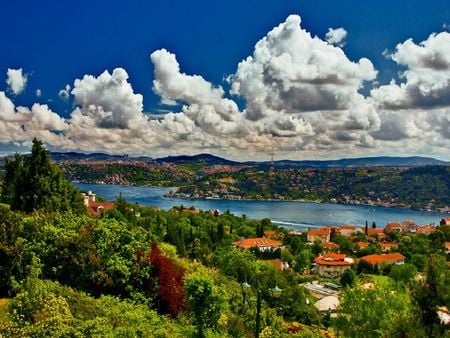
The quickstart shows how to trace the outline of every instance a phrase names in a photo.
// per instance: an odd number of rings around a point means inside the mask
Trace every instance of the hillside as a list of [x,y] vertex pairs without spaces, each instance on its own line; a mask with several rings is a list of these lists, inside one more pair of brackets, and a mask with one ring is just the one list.
[[[430,157],[413,156],[409,157],[381,156],[376,157],[347,158],[332,160],[279,160],[275,161],[275,167],[284,169],[291,168],[335,168],[358,167],[417,167],[429,165],[440,165],[449,166],[450,162],[440,160]],[[114,155],[102,153],[92,153],[88,154],[75,152],[52,152],[51,155],[53,161],[75,161],[79,160],[90,161],[116,161],[121,160],[144,161],[154,161],[158,163],[186,164],[189,163],[200,163],[204,166],[215,165],[249,165],[261,167],[270,167],[270,161],[248,161],[242,162],[234,161],[210,154],[187,155],[171,156],[159,158],[154,158],[146,156],[136,157],[131,157],[127,155]]]

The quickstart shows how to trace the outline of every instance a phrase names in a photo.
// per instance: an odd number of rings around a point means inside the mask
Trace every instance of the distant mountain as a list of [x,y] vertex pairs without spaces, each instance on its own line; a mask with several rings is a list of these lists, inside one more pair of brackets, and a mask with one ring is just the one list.
[[156,161],[161,163],[163,162],[176,164],[190,162],[201,162],[207,165],[242,165],[242,163],[225,159],[214,155],[202,153],[204,154],[200,154],[191,156],[188,155],[172,156],[161,158],[156,159]]
[[[316,161],[308,160],[303,161],[287,160],[275,161],[275,166],[279,168],[338,168],[361,167],[371,167],[375,166],[386,167],[417,167],[429,165],[442,165],[449,166],[450,162],[443,161],[432,158],[415,156],[411,157],[397,157],[384,156],[380,157],[352,158],[333,160],[314,160]],[[265,165],[269,165],[267,161]]]
[[[440,165],[449,166],[450,162],[438,160],[433,158],[416,156],[408,157],[401,157],[381,156],[379,157],[353,158],[347,158],[336,160],[281,160],[275,161],[275,167],[284,169],[293,168],[334,168],[367,167],[380,166],[387,167],[417,167],[429,165]],[[160,163],[170,163],[177,164],[198,162],[206,166],[213,165],[249,165],[264,168],[270,167],[270,161],[261,162],[255,161],[239,162],[226,159],[211,154],[207,154],[171,156],[155,159],[148,157],[128,157],[128,155],[113,155],[102,153],[93,153],[89,154],[74,152],[52,152],[51,156],[54,161],[71,160],[109,160],[113,161],[130,159],[146,161],[154,161]]]

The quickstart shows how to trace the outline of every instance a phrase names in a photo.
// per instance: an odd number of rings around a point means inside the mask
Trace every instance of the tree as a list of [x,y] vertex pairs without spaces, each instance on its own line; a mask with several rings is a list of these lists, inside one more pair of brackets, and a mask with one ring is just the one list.
[[352,289],[346,288],[341,295],[341,302],[339,310],[339,315],[336,320],[336,327],[343,337],[349,337],[353,338],[362,337],[372,338],[387,337],[426,337],[423,329],[416,319],[417,314],[406,291],[396,290],[394,293],[390,287],[381,287],[379,286],[373,289],[365,289],[358,287]]
[[29,212],[40,209],[48,211],[66,211],[70,210],[76,213],[82,213],[86,211],[79,191],[70,184],[64,177],[63,173],[55,164],[51,162],[50,156],[46,149],[43,147],[43,143],[35,138],[33,142],[31,156],[25,156],[16,154],[14,161],[7,160],[5,164],[5,181],[2,196],[3,201],[10,204],[13,210],[18,210]]
[[389,274],[389,278],[390,277],[396,281],[405,284],[405,285],[409,283],[417,274],[417,270],[415,266],[411,264],[407,263],[400,265],[393,265]]
[[299,254],[295,256],[294,261],[294,267],[293,265],[294,271],[295,271],[299,273],[303,273],[307,267],[308,268],[310,266],[312,257],[313,257],[312,252],[308,249],[303,249]]
[[348,286],[349,287],[351,288],[354,287],[356,280],[356,275],[354,271],[350,268],[347,268],[343,273],[340,279],[340,284],[344,287]]
[[176,316],[178,312],[185,308],[185,296],[183,290],[183,283],[184,271],[181,269],[176,267],[170,259],[162,255],[161,251],[156,244],[153,243],[149,259],[153,267],[153,276],[156,277],[158,287],[157,292],[158,306],[161,312],[170,314],[172,316]]
[[220,294],[214,285],[211,277],[205,273],[198,271],[186,276],[185,281],[185,288],[190,310],[193,314],[197,325],[197,334],[199,338],[205,337],[204,330],[209,327],[214,329],[220,316],[222,301]]
[[440,320],[437,314],[437,308],[444,305],[449,307],[450,303],[450,270],[448,269],[445,257],[435,254],[433,254],[428,257],[427,265],[425,273],[426,277],[424,281],[415,283],[412,288],[412,299],[419,309],[420,316],[425,327],[428,336],[444,336],[445,328],[440,322]]
[[341,235],[337,235],[333,237],[333,242],[339,245],[340,251],[346,254],[352,254],[353,252],[353,244],[352,240],[348,237]]
[[291,236],[290,242],[289,245],[289,249],[292,254],[295,255],[299,253],[304,249],[305,245],[299,236]]
[[357,265],[356,269],[358,274],[365,273],[370,273],[368,274],[374,273],[374,268],[370,263],[363,259],[361,259],[357,264]]

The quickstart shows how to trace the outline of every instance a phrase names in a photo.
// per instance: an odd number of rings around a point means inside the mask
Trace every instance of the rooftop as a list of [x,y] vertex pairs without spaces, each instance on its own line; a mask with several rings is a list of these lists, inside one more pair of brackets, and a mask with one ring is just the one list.
[[403,260],[406,258],[400,253],[391,253],[387,254],[380,254],[382,255],[375,254],[364,256],[360,259],[362,259],[369,263],[373,265],[378,264],[384,262],[395,261],[399,260]]
[[353,264],[348,261],[345,260],[346,256],[345,254],[329,253],[328,253],[321,256],[315,258],[314,261],[315,263],[320,265],[337,266],[350,266]]
[[282,246],[282,242],[280,241],[273,240],[268,238],[248,238],[237,242],[231,243],[237,247],[242,248],[263,247],[278,247]]

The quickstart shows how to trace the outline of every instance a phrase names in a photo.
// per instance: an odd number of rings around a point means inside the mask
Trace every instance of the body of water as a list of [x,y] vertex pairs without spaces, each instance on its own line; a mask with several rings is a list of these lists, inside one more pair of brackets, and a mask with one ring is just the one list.
[[91,191],[108,200],[115,200],[121,192],[128,202],[148,206],[155,206],[165,210],[181,205],[188,207],[193,207],[204,210],[218,210],[222,212],[228,210],[239,217],[244,214],[249,218],[255,219],[270,218],[273,222],[286,227],[296,229],[308,227],[318,227],[326,225],[335,225],[350,224],[363,226],[367,220],[370,226],[374,221],[379,228],[384,227],[387,222],[395,221],[400,222],[407,220],[415,221],[418,225],[429,224],[438,225],[441,218],[448,217],[448,214],[395,208],[376,207],[325,203],[296,202],[284,201],[260,201],[226,200],[191,200],[175,198],[163,198],[164,193],[174,189],[170,188],[125,186],[121,185],[110,185],[74,183],[81,191]]

